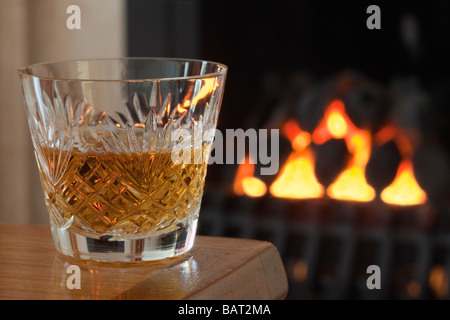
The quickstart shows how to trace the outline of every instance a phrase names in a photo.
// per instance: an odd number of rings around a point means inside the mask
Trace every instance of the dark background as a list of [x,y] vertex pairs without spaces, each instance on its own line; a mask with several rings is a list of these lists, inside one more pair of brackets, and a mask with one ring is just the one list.
[[[254,116],[258,111],[258,98],[271,88],[266,76],[276,73],[289,76],[298,72],[307,72],[318,81],[345,70],[355,70],[383,85],[388,85],[394,78],[404,76],[417,76],[424,87],[447,86],[449,82],[450,56],[450,2],[443,0],[417,1],[317,1],[309,0],[287,1],[256,1],[146,0],[129,0],[128,5],[128,55],[133,56],[158,56],[196,58],[220,62],[229,66],[229,71],[218,129],[245,127],[249,126],[240,120]],[[367,7],[373,3],[381,8],[381,30],[370,30],[366,27]],[[408,43],[408,21],[413,23],[414,48]],[[447,107],[434,106],[441,109],[440,113],[448,118]]]

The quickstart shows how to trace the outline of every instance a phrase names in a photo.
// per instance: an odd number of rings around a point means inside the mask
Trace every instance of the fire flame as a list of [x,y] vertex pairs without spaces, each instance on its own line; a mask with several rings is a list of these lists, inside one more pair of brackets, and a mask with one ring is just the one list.
[[290,118],[285,124],[282,129],[282,132],[285,137],[291,141],[292,146],[295,151],[300,152],[307,148],[311,142],[311,135],[307,132],[301,129],[296,121]]
[[245,194],[251,197],[259,197],[263,196],[266,192],[267,188],[264,182],[257,178],[253,177],[247,177],[242,180],[242,184],[243,190]]
[[277,178],[270,187],[270,193],[274,196],[278,197],[299,199],[310,198],[317,198],[323,196],[323,188],[317,180],[314,173],[314,163],[312,151],[308,149],[311,141],[311,137],[309,133],[301,129],[295,120],[288,120],[282,129],[282,133],[291,141],[292,147],[295,150],[289,157]]
[[344,102],[335,99],[329,106],[322,121],[313,133],[313,141],[318,144],[322,144],[332,138],[345,140],[348,150],[352,153],[353,157],[347,169],[339,175],[337,179],[327,189],[327,195],[335,199],[367,202],[372,201],[375,197],[375,191],[367,182],[365,178],[365,168],[370,157],[371,141],[369,132],[357,128],[351,121],[345,112]]
[[385,188],[381,193],[381,199],[385,202],[390,204],[401,205],[415,205],[420,204],[426,202],[427,197],[426,194],[420,187],[416,181],[414,176],[412,163],[408,158],[407,160],[403,160],[398,169],[396,177],[391,185]]
[[259,197],[263,196],[266,192],[267,188],[264,182],[257,178],[253,177],[254,171],[254,165],[247,156],[243,164],[239,164],[237,171],[236,176],[234,180],[233,190],[235,194],[240,195],[246,195],[252,197]]
[[337,180],[330,185],[327,190],[327,194],[332,198],[344,200],[363,201],[361,202],[372,201],[375,197],[375,191],[367,182],[365,178],[365,168],[369,159],[370,151],[370,135],[366,132],[363,131],[352,136],[347,146],[349,151],[353,153],[353,158],[348,168],[338,176]]
[[301,199],[322,197],[323,193],[323,186],[320,185],[314,174],[314,163],[312,155],[310,151],[306,151],[302,152],[295,152],[289,157],[286,164],[282,169],[279,176],[270,187],[271,194],[277,197]]
[[[314,164],[314,154],[310,147],[311,141],[319,145],[331,139],[344,139],[352,158],[347,167],[325,191],[330,198],[342,200],[364,202],[372,201],[376,195],[375,190],[367,182],[365,175],[365,170],[370,157],[372,138],[368,131],[357,128],[349,118],[345,111],[344,103],[340,100],[334,100],[329,105],[322,120],[312,134],[302,130],[295,120],[288,120],[282,128],[281,132],[291,142],[293,151],[280,171],[279,175],[269,188],[270,193],[276,197],[297,199],[318,198],[324,196],[325,192],[324,188],[318,181],[315,175]],[[426,202],[427,196],[417,183],[414,176],[412,162],[409,160],[412,154],[412,146],[406,135],[392,125],[388,125],[373,136],[374,145],[381,145],[391,140],[395,141],[404,159],[398,169],[397,175],[392,184],[384,189],[380,196],[385,203],[400,205],[416,205]],[[267,191],[267,187],[264,182],[254,176],[254,165],[247,162],[239,166],[234,184],[234,192],[239,195],[247,195],[253,197],[263,196]]]
[[338,139],[343,138],[347,139],[352,136],[356,133],[360,131],[351,121],[345,112],[345,108],[344,103],[340,100],[333,100],[330,104],[326,110],[324,117],[317,128],[313,133],[312,138],[315,143],[320,145],[332,138]]

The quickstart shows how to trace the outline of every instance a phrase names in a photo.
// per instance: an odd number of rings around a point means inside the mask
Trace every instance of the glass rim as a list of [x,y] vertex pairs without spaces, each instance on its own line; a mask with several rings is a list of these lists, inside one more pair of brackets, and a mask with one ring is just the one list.
[[[110,58],[90,58],[70,59],[50,61],[31,64],[18,68],[17,71],[21,78],[37,78],[42,80],[61,81],[92,82],[144,82],[167,81],[177,80],[200,79],[215,77],[227,74],[228,67],[224,64],[213,61],[200,59],[165,57],[118,57],[116,58],[112,57]],[[206,73],[201,75],[182,76],[136,79],[131,78],[129,79],[102,79],[92,78],[55,77],[41,76],[35,75],[27,71],[30,68],[42,66],[48,66],[65,63],[97,61],[109,61],[107,60],[128,61],[136,61],[140,60],[157,61],[191,62],[207,63],[219,67],[220,71]]]

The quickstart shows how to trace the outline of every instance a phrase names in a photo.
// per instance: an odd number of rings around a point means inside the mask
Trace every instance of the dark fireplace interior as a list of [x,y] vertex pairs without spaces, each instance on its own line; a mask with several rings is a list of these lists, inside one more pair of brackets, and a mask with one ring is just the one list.
[[[449,125],[450,93],[450,51],[446,44],[450,35],[450,4],[444,1],[410,2],[378,2],[381,12],[381,30],[369,30],[366,26],[368,1],[344,5],[340,2],[296,1],[151,1],[131,0],[128,5],[129,19],[129,56],[172,56],[207,59],[224,63],[229,69],[218,129],[280,129],[280,171],[271,177],[258,175],[258,164],[214,164],[209,166],[202,206],[198,234],[206,235],[249,238],[270,241],[277,247],[284,262],[289,282],[288,299],[450,299],[450,140]],[[368,289],[369,265],[379,266],[381,273],[381,289]]]

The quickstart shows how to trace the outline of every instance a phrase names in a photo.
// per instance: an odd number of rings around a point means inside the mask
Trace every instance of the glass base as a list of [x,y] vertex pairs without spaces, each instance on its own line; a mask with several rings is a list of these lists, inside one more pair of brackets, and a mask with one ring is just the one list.
[[119,240],[90,238],[79,234],[73,233],[66,229],[52,226],[52,234],[56,248],[60,253],[74,258],[92,260],[107,262],[126,262],[149,261],[159,260],[177,256],[185,253],[193,247],[197,226],[197,219],[189,225],[169,233],[141,238]]

